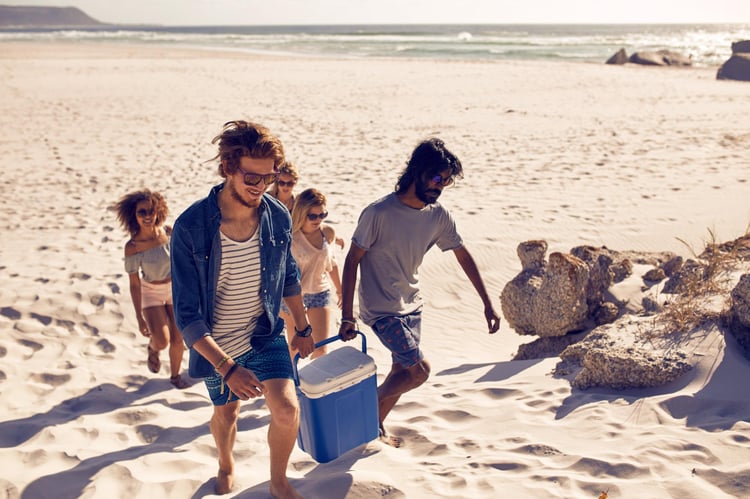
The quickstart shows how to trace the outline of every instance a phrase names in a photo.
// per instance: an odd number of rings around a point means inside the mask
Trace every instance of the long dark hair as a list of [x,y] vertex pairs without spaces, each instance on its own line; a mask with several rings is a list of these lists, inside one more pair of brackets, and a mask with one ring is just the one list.
[[438,138],[433,137],[423,141],[416,146],[406,167],[402,172],[396,184],[395,189],[397,193],[402,194],[407,191],[411,184],[422,176],[432,176],[440,173],[449,168],[452,177],[463,178],[463,169],[460,160],[446,148],[444,142]]

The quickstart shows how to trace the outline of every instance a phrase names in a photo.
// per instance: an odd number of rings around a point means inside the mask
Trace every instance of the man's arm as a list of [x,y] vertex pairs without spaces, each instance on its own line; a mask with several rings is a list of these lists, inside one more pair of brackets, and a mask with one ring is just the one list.
[[[301,331],[305,329],[309,323],[305,313],[303,301],[301,294],[296,294],[284,298],[284,302],[291,313],[294,323],[294,329],[299,325]],[[297,336],[295,329],[291,345],[293,349],[297,350],[301,358],[306,358],[314,349],[314,340],[312,336],[304,337]]]
[[461,267],[479,295],[484,305],[484,313],[490,334],[497,332],[500,324],[500,319],[494,310],[493,306],[485,287],[479,271],[473,258],[464,245],[454,250],[454,253]]
[[339,330],[339,334],[345,342],[356,337],[356,321],[353,311],[353,300],[356,287],[357,273],[360,261],[366,252],[365,250],[352,243],[345,260],[342,277],[342,322]]

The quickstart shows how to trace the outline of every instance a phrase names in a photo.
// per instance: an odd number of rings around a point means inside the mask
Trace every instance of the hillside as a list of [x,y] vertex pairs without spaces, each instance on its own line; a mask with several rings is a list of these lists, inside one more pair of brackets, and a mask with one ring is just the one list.
[[105,24],[89,16],[79,9],[74,7],[46,7],[14,6],[0,5],[0,28],[17,27],[74,27],[97,26]]

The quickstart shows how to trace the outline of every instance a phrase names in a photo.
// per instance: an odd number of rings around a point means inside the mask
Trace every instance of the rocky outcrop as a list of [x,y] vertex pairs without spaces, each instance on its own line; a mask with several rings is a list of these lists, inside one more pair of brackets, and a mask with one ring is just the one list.
[[642,65],[665,66],[692,66],[692,60],[690,56],[686,56],[680,53],[668,50],[659,50],[657,51],[641,51],[633,53],[629,58],[629,62]]
[[522,264],[522,271],[504,287],[500,297],[503,315],[508,323],[518,334],[545,337],[561,336],[584,327],[588,312],[586,297],[586,285],[589,275],[589,270],[585,263],[572,255],[559,253],[551,253],[548,264],[544,259],[547,247],[546,241],[527,241],[518,245],[517,252]]
[[730,308],[728,316],[728,328],[742,349],[745,357],[750,360],[750,274],[744,274],[731,292],[730,299]]
[[717,73],[717,79],[722,80],[727,80],[750,81],[750,54],[737,53],[739,54],[733,54],[719,69]]
[[732,43],[732,56],[726,61],[722,65],[717,72],[717,79],[721,80],[726,79],[742,81],[750,81],[750,40],[743,40]]
[[730,312],[732,316],[738,323],[747,328],[750,328],[750,274],[743,274],[738,283],[733,289],[730,294],[731,300]]
[[561,374],[577,371],[571,383],[575,387],[583,390],[597,386],[617,389],[629,389],[661,386],[676,379],[692,368],[686,353],[676,349],[655,352],[651,349],[638,348],[633,345],[622,344],[616,336],[616,327],[605,327],[594,330],[583,340],[566,348],[560,355],[562,363],[555,369]]
[[684,293],[696,288],[702,280],[704,276],[704,265],[697,261],[689,258],[684,264],[680,266],[679,270],[675,271],[665,283],[661,292],[671,294],[677,294]]
[[610,57],[606,62],[606,64],[613,65],[625,65],[628,61],[628,56],[626,50],[622,48]]
[[734,42],[731,44],[732,52],[733,54],[737,54],[741,53],[750,54],[750,40],[743,40],[741,41]]

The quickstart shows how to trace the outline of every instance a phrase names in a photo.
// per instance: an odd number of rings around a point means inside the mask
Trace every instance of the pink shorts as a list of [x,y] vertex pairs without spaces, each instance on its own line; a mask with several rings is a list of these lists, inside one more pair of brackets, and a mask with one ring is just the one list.
[[171,282],[160,284],[156,284],[150,283],[144,280],[141,280],[141,305],[142,309],[159,306],[172,305],[172,293]]

